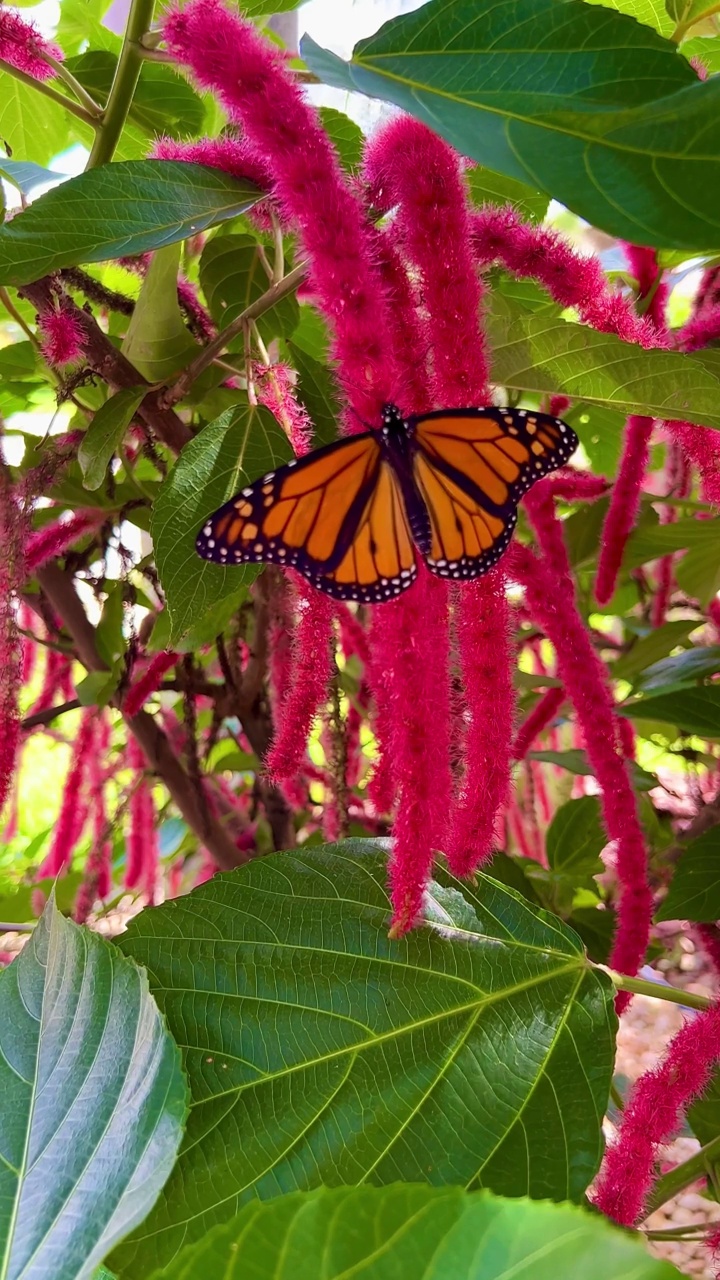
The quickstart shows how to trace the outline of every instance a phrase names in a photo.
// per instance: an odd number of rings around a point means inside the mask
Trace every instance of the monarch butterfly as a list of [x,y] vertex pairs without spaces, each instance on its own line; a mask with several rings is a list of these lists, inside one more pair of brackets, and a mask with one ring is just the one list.
[[269,473],[248,486],[208,518],[196,538],[196,550],[203,559],[226,565],[263,561],[294,567],[319,589],[336,598],[376,603],[390,600],[411,586],[417,574],[414,544],[432,573],[451,580],[473,579],[488,571],[505,551],[516,523],[518,501],[533,483],[568,460],[579,442],[569,425],[545,414],[510,408],[474,408],[437,411],[405,418],[394,405],[384,406],[381,430],[359,434],[320,448]]

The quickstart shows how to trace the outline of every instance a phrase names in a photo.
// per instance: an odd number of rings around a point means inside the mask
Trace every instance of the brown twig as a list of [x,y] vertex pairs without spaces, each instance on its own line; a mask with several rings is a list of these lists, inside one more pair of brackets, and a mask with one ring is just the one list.
[[21,722],[21,729],[26,732],[41,725],[47,725],[59,716],[71,711],[79,709],[82,705],[80,700],[76,698],[55,706],[39,711],[24,718]]

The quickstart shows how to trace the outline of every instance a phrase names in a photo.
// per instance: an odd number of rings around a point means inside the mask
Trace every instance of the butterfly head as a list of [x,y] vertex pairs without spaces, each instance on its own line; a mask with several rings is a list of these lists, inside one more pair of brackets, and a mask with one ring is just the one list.
[[397,406],[391,403],[386,403],[383,407],[381,412],[382,422],[382,431],[386,436],[403,426],[403,417]]

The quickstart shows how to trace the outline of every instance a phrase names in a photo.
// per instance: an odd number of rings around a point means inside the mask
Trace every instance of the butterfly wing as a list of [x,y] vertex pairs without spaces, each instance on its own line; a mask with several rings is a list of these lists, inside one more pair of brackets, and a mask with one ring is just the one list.
[[432,533],[431,548],[426,558],[429,569],[438,576],[456,579],[472,579],[488,571],[506,550],[517,520],[517,503],[534,482],[566,462],[579,443],[576,434],[564,423],[548,415],[521,410],[489,409],[441,411],[413,418],[409,423],[412,443],[414,480],[429,513]]
[[325,446],[268,474],[248,486],[207,519],[196,538],[196,550],[202,558],[224,565],[267,562],[294,567],[316,586],[336,598],[375,601],[388,599],[410,586],[416,573],[413,548],[402,498],[394,473],[384,460],[377,433],[371,432]]

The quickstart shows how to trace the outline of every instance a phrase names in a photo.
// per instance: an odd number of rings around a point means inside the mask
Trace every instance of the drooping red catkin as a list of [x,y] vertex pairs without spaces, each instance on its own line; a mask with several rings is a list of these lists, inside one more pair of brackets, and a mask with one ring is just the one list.
[[642,1219],[649,1191],[653,1183],[660,1146],[670,1140],[679,1127],[687,1107],[706,1088],[712,1069],[720,1058],[720,1002],[716,1002],[708,1009],[688,1019],[672,1039],[665,1056],[659,1065],[638,1079],[626,1104],[616,1141],[608,1148],[592,1199],[599,1210],[619,1224],[630,1227]]
[[0,9],[0,59],[16,69],[39,80],[46,80],[55,76],[55,71],[46,59],[51,56],[55,61],[63,60],[63,53],[56,45],[46,40],[41,36],[34,23],[22,18],[14,11],[3,5]]
[[164,651],[157,654],[152,658],[146,671],[128,690],[123,705],[123,714],[129,717],[136,715],[143,707],[145,703],[159,687],[163,677],[180,659],[180,655],[172,651]]
[[595,597],[600,604],[607,604],[613,596],[626,544],[637,518],[643,481],[647,467],[654,419],[637,415],[631,415],[627,418],[623,453],[613,490],[609,510],[604,524],[595,587]]
[[515,274],[532,278],[542,285],[561,306],[575,308],[584,322],[602,332],[613,333],[628,342],[634,342],[646,348],[667,345],[667,340],[659,335],[652,321],[638,316],[631,302],[610,286],[600,263],[595,257],[585,257],[570,247],[558,233],[546,227],[524,222],[513,208],[486,206],[473,216],[473,243],[478,263],[483,266],[499,261]]
[[[605,669],[578,612],[567,556],[564,571],[516,543],[510,550],[511,571],[524,588],[529,611],[555,648],[558,673],[574,706],[591,765],[600,786],[605,825],[610,838],[616,842],[616,863],[621,892],[618,914],[618,925],[609,964],[623,973],[635,974],[643,961],[648,942],[653,903],[647,876],[647,855],[635,799],[624,759],[618,750],[617,719]],[[629,1003],[624,992],[617,1000],[619,1012]],[[553,551],[557,562],[559,554],[556,542]],[[534,522],[541,538],[543,526]]]
[[23,656],[17,622],[18,595],[26,577],[24,546],[27,523],[24,507],[13,487],[2,457],[2,440],[0,435],[0,571],[0,813],[4,806],[12,786],[20,736],[20,721],[18,699],[22,674]]
[[60,812],[54,831],[49,852],[38,872],[38,879],[56,876],[68,868],[75,848],[82,835],[89,812],[89,802],[86,785],[93,755],[97,709],[90,706],[83,711],[73,749],[73,755],[64,788]]
[[248,180],[265,190],[272,190],[273,182],[271,169],[262,157],[255,152],[244,139],[223,135],[216,138],[204,138],[194,141],[182,141],[165,136],[156,140],[150,153],[151,158],[181,161],[218,168],[240,180]]
[[[327,317],[332,331],[332,355],[339,362],[338,377],[361,420],[379,423],[382,405],[392,398],[393,384],[391,351],[385,302],[371,252],[371,235],[359,201],[344,180],[336,154],[312,107],[304,100],[302,91],[288,71],[285,57],[259,35],[256,29],[216,0],[192,0],[184,9],[171,11],[162,26],[167,47],[176,59],[190,70],[200,86],[216,92],[231,119],[242,126],[249,146],[264,159],[274,179],[274,192],[290,224],[296,226],[309,264],[310,286]],[[347,423],[351,430],[361,429],[361,423]]]
[[623,246],[626,257],[637,282],[639,301],[644,304],[649,297],[646,313],[660,332],[664,332],[666,327],[666,307],[670,291],[659,265],[657,251],[651,248],[625,243]]
[[96,901],[105,898],[110,891],[112,851],[106,803],[105,788],[107,772],[106,759],[110,741],[110,725],[106,712],[101,712],[96,722],[93,749],[89,757],[88,770],[89,807],[92,820],[93,841],[88,857],[83,881],[76,900],[74,916],[77,923],[84,923],[88,918]]
[[287,574],[273,570],[268,575],[267,597],[269,618],[268,637],[269,692],[273,721],[276,725],[282,717],[285,702],[292,682],[293,666],[293,635],[295,624],[293,587]]
[[716,972],[716,975],[720,976],[720,933],[715,925],[699,924],[694,926],[693,932],[697,935],[706,954],[711,961]]
[[86,342],[86,336],[68,300],[61,297],[55,300],[55,304],[39,314],[37,324],[41,350],[46,361],[52,366],[60,367],[78,362],[84,353]]
[[271,366],[255,365],[254,370],[258,402],[268,408],[285,432],[296,455],[301,457],[308,452],[311,446],[313,431],[313,425],[307,412],[296,396],[289,366],[280,363]]
[[[481,315],[482,293],[474,262],[469,211],[458,156],[422,123],[402,116],[381,129],[366,150],[365,171],[372,202],[380,208],[397,206],[392,225],[403,251],[420,273],[419,289],[432,349],[428,389],[430,403],[439,407],[466,407],[488,402],[488,369]],[[455,602],[460,658],[469,715],[463,735],[463,779],[446,845],[449,864],[456,874],[466,874],[492,851],[494,816],[509,792],[510,766],[509,751],[514,703],[509,648],[509,628],[503,574],[497,570],[481,582],[465,586]],[[437,674],[427,687],[434,704],[421,711],[443,736],[443,756],[450,761],[450,707],[448,662],[447,607],[435,581],[424,583],[422,576],[413,593],[426,590],[425,653],[417,652],[418,664],[433,665]],[[411,703],[419,678],[408,670],[406,703]],[[395,827],[397,860],[402,859],[397,830],[404,834],[399,807]],[[427,841],[433,827],[426,821],[427,875],[432,854]],[[434,614],[443,625],[432,636],[428,634]],[[420,847],[421,834],[407,830],[407,838]],[[449,768],[445,767],[441,783],[450,791]],[[435,794],[427,797],[436,806],[442,799]],[[416,725],[406,727],[417,736]]]
[[126,840],[126,862],[124,884],[128,890],[140,889],[146,896],[149,902],[153,903],[159,855],[155,816],[155,808],[151,788],[145,776],[147,763],[141,748],[132,737],[128,746],[128,766],[136,772],[128,808],[128,826]]
[[[673,587],[675,555],[671,552],[659,561],[656,572],[656,581],[651,613],[651,626],[658,627],[664,623]],[[683,498],[689,494],[691,486],[691,468],[678,442],[673,440],[669,442],[666,468],[667,478],[667,494]],[[671,524],[676,522],[678,514],[676,507],[665,503],[661,508],[660,517],[661,524]]]
[[543,732],[554,719],[557,712],[564,701],[566,696],[563,688],[558,686],[549,686],[529,713],[517,731],[512,748],[513,759],[518,760],[524,759],[536,738]]
[[720,507],[720,431],[677,420],[669,420],[664,424],[672,436],[677,440],[686,456],[698,469],[700,477],[700,490],[702,499]]
[[35,570],[66,551],[86,533],[99,527],[107,518],[107,512],[89,509],[77,513],[66,519],[59,520],[30,535],[26,547],[26,567],[29,572]]
[[327,693],[331,672],[331,642],[334,605],[330,599],[322,595],[297,575],[293,575],[296,583],[298,621],[294,637],[293,682],[285,697],[280,720],[275,727],[275,737],[264,763],[269,776],[280,783],[291,780],[297,775],[305,753],[308,736],[317,710]]

